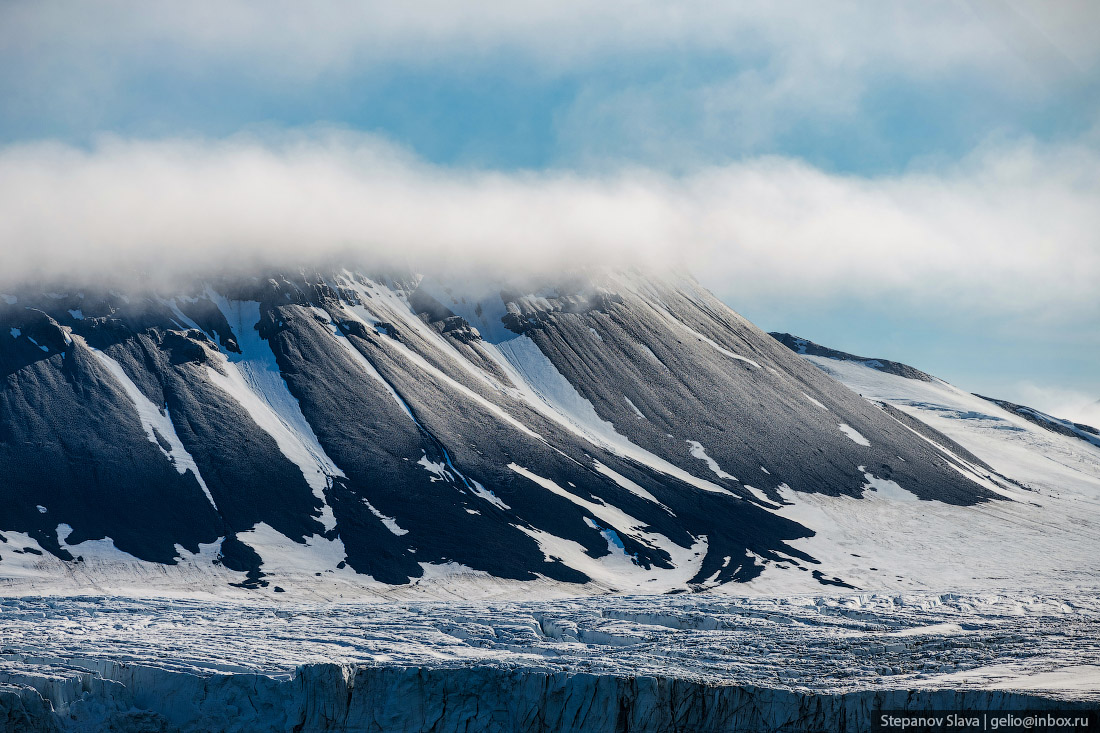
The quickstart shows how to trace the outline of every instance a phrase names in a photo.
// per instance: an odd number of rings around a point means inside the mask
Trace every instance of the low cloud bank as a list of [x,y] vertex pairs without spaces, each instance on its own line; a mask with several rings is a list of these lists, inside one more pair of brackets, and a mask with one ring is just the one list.
[[1041,146],[1028,142],[989,146],[948,168],[872,178],[833,175],[792,159],[760,158],[675,176],[644,169],[622,169],[598,177],[567,172],[487,172],[432,166],[379,139],[339,131],[281,136],[143,141],[104,138],[88,150],[55,143],[18,144],[0,148],[0,284],[63,277],[92,282],[139,271],[156,275],[203,274],[262,266],[290,266],[353,258],[376,265],[455,268],[461,274],[544,273],[591,265],[685,266],[724,296],[807,301],[839,297],[933,300],[989,313],[1027,313],[1035,317],[1096,313],[1095,285],[1100,280],[1100,156],[1091,146]]

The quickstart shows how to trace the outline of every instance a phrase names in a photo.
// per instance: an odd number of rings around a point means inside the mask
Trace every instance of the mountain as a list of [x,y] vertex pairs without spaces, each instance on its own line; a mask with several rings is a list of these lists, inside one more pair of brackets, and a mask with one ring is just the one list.
[[[917,557],[903,546],[981,516],[997,521],[1047,521],[1023,479],[911,404],[848,388],[806,359],[815,359],[940,391],[942,382],[881,372],[886,364],[797,355],[729,309],[688,277],[615,273],[531,286],[508,282],[489,289],[415,275],[341,270],[220,279],[167,292],[30,288],[0,296],[0,538],[0,577],[9,587],[58,590],[150,588],[305,594],[545,595],[605,592],[658,593],[721,587],[759,590],[928,585],[963,582],[934,552]],[[1092,541],[1091,523],[1075,537]]]
[[163,293],[37,287],[0,297],[0,601],[8,631],[0,661],[0,730],[865,730],[883,709],[921,713],[1051,709],[1086,714],[1098,699],[1097,588],[1100,534],[1100,448],[1027,408],[988,401],[903,364],[862,359],[791,337],[781,343],[745,321],[688,278],[621,273],[537,284],[501,283],[492,288],[417,276],[339,271],[216,280]]
[[[918,427],[925,425],[953,441],[997,475],[1009,479],[1012,486],[1000,492],[1005,500],[949,509],[934,502],[908,506],[915,512],[906,513],[899,504],[841,506],[815,501],[796,517],[834,539],[827,544],[836,560],[831,567],[854,583],[871,587],[873,579],[851,562],[843,562],[843,550],[875,558],[877,568],[889,563],[925,584],[932,577],[943,587],[1058,587],[1094,588],[1100,564],[1080,549],[1100,543],[1100,450],[1085,425],[1072,432],[1058,418],[1042,419],[1039,411],[971,394],[939,379],[913,379],[886,372],[840,352],[833,356],[806,354],[801,357],[864,398]],[[889,532],[867,532],[867,527],[889,522]],[[802,546],[810,552],[815,539]]]

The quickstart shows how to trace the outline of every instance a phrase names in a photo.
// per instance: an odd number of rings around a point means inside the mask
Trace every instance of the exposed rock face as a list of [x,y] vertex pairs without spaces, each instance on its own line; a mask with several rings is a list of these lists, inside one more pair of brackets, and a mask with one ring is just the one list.
[[717,686],[679,679],[543,672],[529,669],[358,667],[322,664],[300,667],[289,680],[258,675],[230,674],[203,677],[137,665],[84,662],[96,671],[51,679],[8,680],[0,690],[0,721],[9,721],[11,730],[44,731],[241,731],[319,731],[459,733],[472,730],[494,733],[573,731],[580,733],[671,733],[675,731],[722,732],[861,732],[871,730],[873,717],[881,710],[935,711],[954,710],[1092,710],[1090,703],[1000,691],[869,691],[834,695],[750,686]]
[[[844,582],[792,543],[813,531],[775,512],[785,490],[861,498],[871,477],[896,482],[920,498],[964,507],[996,498],[969,466],[938,449],[934,430],[921,436],[804,362],[688,279],[662,281],[620,274],[533,293],[506,292],[475,300],[416,277],[374,278],[343,271],[205,284],[180,293],[21,293],[4,299],[0,314],[0,536],[67,562],[117,555],[255,587],[356,573],[367,583],[400,585],[459,567],[500,579],[597,585],[603,589],[661,592],[753,580],[768,563],[790,563],[828,584]],[[9,554],[0,549],[0,578],[4,573]]]

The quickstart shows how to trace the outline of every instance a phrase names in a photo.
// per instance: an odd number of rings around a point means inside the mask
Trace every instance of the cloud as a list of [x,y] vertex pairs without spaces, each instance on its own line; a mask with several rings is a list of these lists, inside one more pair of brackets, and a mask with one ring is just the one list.
[[588,176],[566,171],[504,173],[432,166],[382,139],[350,132],[314,130],[263,138],[243,135],[224,139],[129,140],[105,137],[88,150],[57,143],[16,144],[0,149],[0,280],[10,282],[43,276],[96,280],[138,267],[148,272],[211,273],[224,268],[310,264],[333,258],[357,258],[384,266],[398,263],[475,272],[543,273],[581,266],[686,266],[721,295],[741,301],[817,303],[836,298],[879,299],[1037,320],[1096,319],[1095,283],[1100,281],[1100,158],[1092,147],[1047,146],[1027,141],[986,146],[948,169],[866,178],[831,174],[790,158],[758,158],[678,176],[642,168],[624,168]]
[[491,0],[473,4],[438,0],[413,4],[358,0],[322,0],[307,5],[289,0],[256,3],[245,0],[196,0],[184,6],[168,2],[135,3],[112,0],[92,4],[65,0],[51,3],[11,2],[3,8],[5,48],[17,54],[64,48],[79,53],[107,50],[107,60],[129,52],[179,51],[276,63],[270,70],[285,76],[314,73],[344,65],[394,59],[415,62],[516,51],[565,69],[610,54],[692,48],[729,53],[755,53],[781,47],[792,65],[854,68],[886,60],[919,73],[933,73],[962,64],[999,65],[1002,51],[1017,55],[1026,64],[1094,64],[1100,54],[1092,40],[1088,21],[1100,18],[1096,5],[1086,0],[1059,3],[1056,7],[1038,0],[973,0],[966,4],[937,0],[912,6],[885,6],[874,1],[827,5],[806,0],[781,4],[637,1],[627,3],[592,3],[575,0],[521,3]]
[[[60,0],[48,3],[17,1],[0,4],[0,93],[9,101],[0,117],[25,136],[37,129],[79,131],[163,124],[155,110],[167,109],[168,125],[190,107],[192,129],[204,129],[204,119],[230,117],[234,105],[265,105],[260,117],[278,116],[284,101],[322,86],[353,96],[362,78],[392,78],[409,69],[480,78],[516,75],[532,86],[550,79],[579,79],[577,99],[561,111],[565,151],[585,154],[613,142],[594,134],[593,122],[608,120],[614,136],[626,135],[632,152],[659,145],[646,159],[666,159],[677,138],[703,137],[712,149],[724,142],[736,152],[767,150],[776,137],[805,134],[808,126],[830,124],[837,135],[852,120],[864,124],[879,112],[873,105],[900,87],[935,88],[947,82],[993,90],[990,97],[1015,99],[1024,108],[1068,97],[1093,100],[1100,50],[1090,32],[1100,23],[1100,5],[1084,0],[1052,4],[1031,0],[934,0],[924,3],[727,3],[638,0],[628,3],[553,2],[389,3],[352,0],[291,1],[199,0],[187,3]],[[684,107],[686,120],[667,111]],[[181,111],[171,103],[186,98]]]
[[701,216],[712,223],[708,230],[728,232],[729,247],[711,246],[723,254],[707,267],[707,281],[730,297],[741,287],[761,291],[773,286],[776,296],[806,302],[826,297],[869,300],[884,298],[907,301],[928,309],[1020,316],[1032,320],[1096,317],[1098,310],[1093,282],[1100,273],[1100,211],[1093,205],[1100,190],[1100,177],[1094,168],[1100,158],[1091,147],[998,144],[979,150],[950,168],[865,178],[829,174],[793,160],[765,159],[714,171],[712,189],[725,192],[727,203],[715,199]]

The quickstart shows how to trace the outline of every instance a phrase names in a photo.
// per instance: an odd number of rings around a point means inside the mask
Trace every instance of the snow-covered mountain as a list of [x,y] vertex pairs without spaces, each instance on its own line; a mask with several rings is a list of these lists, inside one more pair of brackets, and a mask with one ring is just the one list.
[[[920,370],[906,364],[885,359],[862,357],[820,345],[809,340],[786,333],[772,332],[772,336],[796,353],[805,356],[824,357],[834,361],[851,362],[885,373],[931,383],[942,381]],[[1053,416],[1034,408],[987,396],[975,395],[1050,431],[1080,439],[1100,447],[1100,430],[1093,426]],[[827,372],[831,372],[827,366],[821,366]]]
[[861,571],[859,558],[845,556],[845,550],[875,559],[879,569],[893,568],[907,576],[897,582],[927,587],[994,587],[1033,588],[1070,586],[1095,589],[1100,572],[1100,562],[1090,548],[1100,545],[1100,449],[1090,426],[1071,423],[1027,407],[971,394],[937,378],[906,378],[879,365],[884,360],[865,359],[829,349],[829,355],[812,347],[803,349],[789,337],[781,339],[807,360],[863,397],[922,431],[925,426],[952,440],[972,460],[1011,480],[1011,485],[997,489],[1004,499],[966,507],[948,507],[936,502],[914,503],[912,497],[857,503],[799,496],[799,507],[784,507],[783,514],[808,525],[825,528],[802,548],[822,558],[832,557],[831,567],[863,587],[882,587],[871,574]]
[[163,590],[397,596],[555,595],[600,592],[660,593],[709,588],[798,591],[840,587],[932,587],[1096,578],[1099,561],[1070,551],[1072,544],[1100,540],[1095,520],[1100,489],[1100,448],[1053,432],[926,375],[913,379],[857,361],[796,354],[736,314],[689,278],[618,273],[532,287],[510,284],[482,290],[416,276],[379,276],[344,270],[209,282],[170,293],[32,289],[0,295],[0,581],[21,592]]

